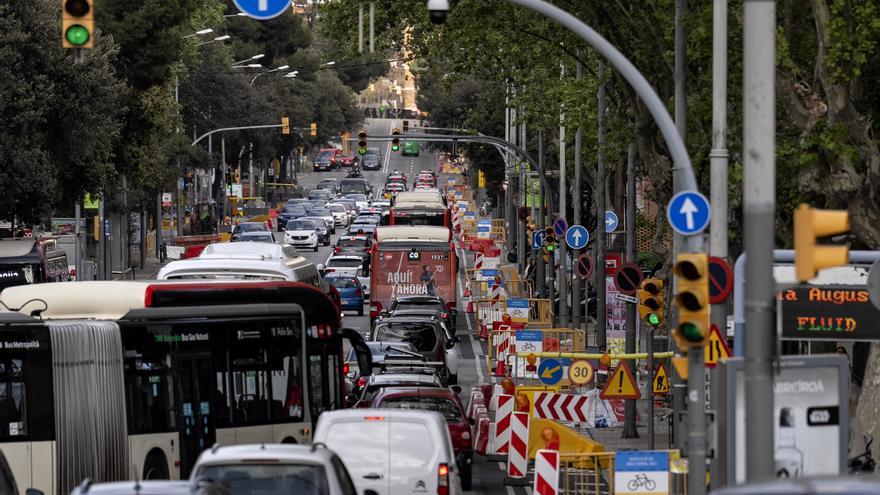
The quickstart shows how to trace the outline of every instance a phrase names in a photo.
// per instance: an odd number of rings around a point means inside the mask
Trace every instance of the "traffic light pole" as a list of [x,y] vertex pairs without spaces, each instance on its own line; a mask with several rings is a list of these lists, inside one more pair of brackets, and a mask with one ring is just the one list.
[[[636,262],[635,229],[635,145],[631,142],[628,147],[626,174],[627,178],[626,191],[626,213],[625,217],[626,227],[625,235],[626,241],[626,260],[630,263]],[[635,353],[637,336],[636,327],[636,305],[632,303],[626,303],[625,353]],[[636,400],[631,400],[625,401],[623,438],[638,438],[639,434],[636,425]],[[648,374],[649,378],[646,393],[649,403],[649,423],[653,423],[653,402],[651,392],[653,383],[652,379],[653,375],[652,359],[649,358]],[[649,346],[648,351],[649,356],[653,354],[653,349]]]
[[606,263],[605,240],[605,182],[606,178],[605,155],[605,99],[606,95],[605,68],[604,62],[599,62],[598,78],[600,82],[597,95],[598,105],[597,111],[598,117],[598,135],[597,176],[593,194],[596,199],[596,217],[597,221],[596,236],[596,245],[597,253],[595,267],[595,273],[597,300],[597,314],[596,323],[597,347],[604,352],[607,348],[606,323],[607,314],[606,307]]
[[[706,493],[705,473],[706,469],[706,449],[707,445],[705,403],[705,379],[704,346],[700,346],[688,349],[688,356],[687,433],[687,455],[689,470],[687,493],[693,495],[701,495]],[[772,410],[772,397],[769,405]]]

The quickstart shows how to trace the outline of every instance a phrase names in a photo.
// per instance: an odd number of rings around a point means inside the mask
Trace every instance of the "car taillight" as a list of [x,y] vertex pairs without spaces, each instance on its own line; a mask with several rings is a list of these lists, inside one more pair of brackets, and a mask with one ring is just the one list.
[[342,251],[340,247],[336,247],[334,250],[334,254],[338,254]]
[[441,314],[441,318],[446,319],[448,318],[448,313],[444,313],[446,312],[442,313]]
[[383,308],[382,304],[379,302],[371,302],[370,311],[370,317],[373,318],[377,318],[380,314]]
[[343,375],[347,375],[350,371],[350,364],[347,362],[346,361],[343,365]]
[[447,302],[446,305],[448,311],[451,312],[455,309],[455,302]]
[[448,495],[449,491],[449,474],[450,470],[448,465],[444,463],[438,466],[438,487],[437,491],[438,495]]
[[367,382],[367,378],[366,376],[362,376],[358,378],[357,383],[356,382],[357,387],[361,388],[365,386]]
[[333,268],[325,268],[325,273],[328,273],[335,272],[335,269]]

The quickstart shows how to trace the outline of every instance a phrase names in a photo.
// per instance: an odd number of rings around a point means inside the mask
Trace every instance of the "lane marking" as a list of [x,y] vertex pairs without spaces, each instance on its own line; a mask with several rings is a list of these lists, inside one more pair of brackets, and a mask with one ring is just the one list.
[[[481,343],[474,332],[473,326],[471,322],[471,315],[465,313],[464,315],[468,330],[471,336],[471,343],[474,353],[474,361],[478,379],[476,383],[482,383],[484,379],[482,371],[484,353],[482,347]],[[459,256],[464,271],[460,270],[457,275],[458,279],[457,289],[459,301],[464,305],[463,284],[462,272],[466,273],[467,267],[467,260],[465,256]],[[456,253],[464,255],[464,251],[456,249]]]

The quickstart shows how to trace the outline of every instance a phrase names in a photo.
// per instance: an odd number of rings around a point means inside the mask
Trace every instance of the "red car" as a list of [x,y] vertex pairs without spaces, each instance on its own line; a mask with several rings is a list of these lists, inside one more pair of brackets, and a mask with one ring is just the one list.
[[354,165],[355,161],[355,157],[353,156],[342,156],[338,158],[339,163],[343,166],[347,167],[351,167]]
[[375,408],[406,409],[412,409],[434,411],[439,413],[446,419],[461,475],[461,486],[463,490],[470,490],[472,482],[472,468],[473,450],[471,424],[466,417],[464,407],[457,393],[450,388],[432,387],[400,387],[384,389],[372,398],[370,407]]

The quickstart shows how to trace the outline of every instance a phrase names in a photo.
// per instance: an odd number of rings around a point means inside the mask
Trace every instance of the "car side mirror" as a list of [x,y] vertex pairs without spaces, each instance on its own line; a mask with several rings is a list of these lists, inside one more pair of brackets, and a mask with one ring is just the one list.
[[449,388],[452,390],[457,394],[461,394],[462,390],[461,386],[457,385],[453,385]]

